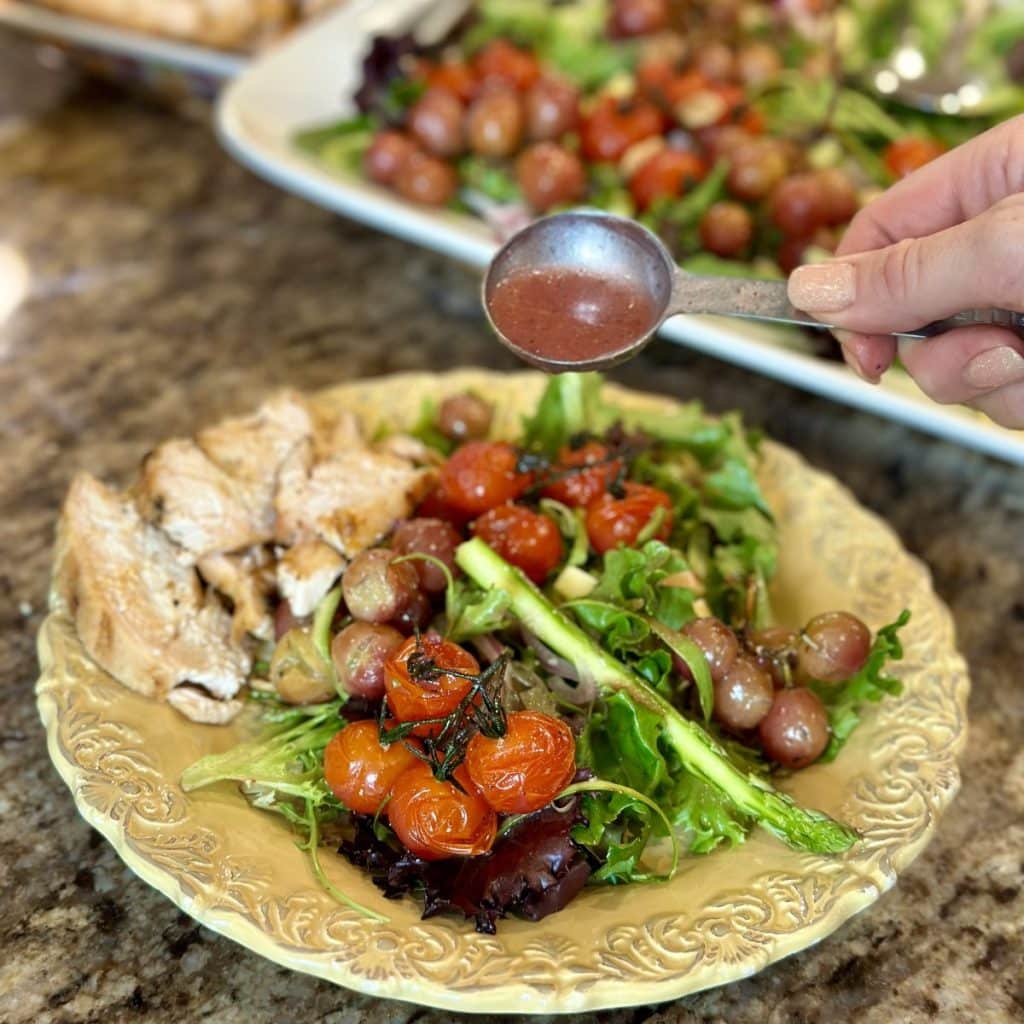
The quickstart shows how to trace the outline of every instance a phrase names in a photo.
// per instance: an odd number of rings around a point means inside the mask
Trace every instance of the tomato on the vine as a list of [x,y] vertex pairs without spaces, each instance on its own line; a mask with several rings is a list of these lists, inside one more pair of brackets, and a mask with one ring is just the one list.
[[337,798],[349,809],[359,814],[374,814],[391,791],[396,779],[417,761],[415,755],[401,742],[384,747],[380,742],[377,722],[372,720],[361,720],[349,724],[332,737],[325,748],[323,770],[326,783]]
[[600,555],[621,545],[633,546],[642,532],[651,524],[655,516],[660,516],[660,522],[653,534],[654,539],[667,540],[670,534],[672,525],[672,502],[668,494],[657,488],[634,482],[624,484],[625,496],[619,499],[607,493],[587,508],[586,522],[587,532],[592,546]]
[[473,441],[462,446],[453,453],[442,469],[440,474],[439,499],[467,519],[474,518],[498,506],[513,501],[533,482],[531,474],[518,472],[518,453],[509,443],[501,442]]
[[477,792],[463,766],[454,773],[462,789],[450,782],[436,780],[428,764],[418,760],[397,778],[392,789],[391,797],[386,806],[388,821],[401,842],[411,853],[425,860],[439,860],[454,856],[477,856],[487,853],[494,843],[497,829],[496,813]]
[[658,198],[680,196],[706,176],[707,170],[706,162],[694,153],[665,147],[647,159],[630,178],[629,187],[634,200],[642,211],[646,209]]
[[613,162],[618,160],[628,148],[636,143],[661,133],[664,126],[663,115],[657,106],[645,100],[635,99],[624,102],[610,96],[601,99],[581,124],[580,137],[582,151],[586,159],[597,162]]
[[[385,695],[389,708],[399,722],[407,722],[431,718],[443,718],[455,710],[471,689],[472,681],[463,675],[478,675],[480,669],[477,660],[467,651],[458,645],[432,633],[408,638],[388,659],[385,665]],[[409,661],[414,656],[414,666],[417,659],[429,660],[438,668],[442,670],[442,674],[419,680],[410,670]],[[437,733],[439,726],[418,726],[414,734],[427,736]],[[448,674],[449,669],[462,675]]]
[[562,447],[557,463],[551,467],[552,480],[544,485],[542,494],[570,507],[585,507],[605,493],[624,468],[622,458],[611,458],[609,448],[600,442],[590,441],[577,448]]
[[902,178],[942,155],[947,151],[945,145],[937,140],[925,137],[907,136],[889,143],[884,152],[883,159],[886,167],[895,178]]
[[560,562],[563,554],[562,538],[558,527],[550,517],[518,505],[508,504],[492,509],[476,520],[472,532],[508,562],[518,567],[535,583],[541,583]]
[[469,742],[464,763],[470,777],[482,796],[493,809],[504,814],[530,813],[544,807],[568,785],[575,773],[575,739],[567,723],[558,717],[531,710],[510,713],[507,717],[507,731],[502,738],[489,738],[479,733]]

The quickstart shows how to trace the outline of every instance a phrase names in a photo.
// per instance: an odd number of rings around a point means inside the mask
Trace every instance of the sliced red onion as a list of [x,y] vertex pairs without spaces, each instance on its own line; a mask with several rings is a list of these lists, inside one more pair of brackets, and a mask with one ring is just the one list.
[[542,667],[548,671],[562,678],[578,682],[579,674],[572,664],[559,656],[544,644],[533,634],[525,628],[521,631],[526,644],[535,652]]
[[555,697],[567,703],[578,706],[586,706],[597,699],[597,689],[592,680],[582,680],[574,685],[557,676],[553,676],[547,680],[547,687]]
[[484,661],[488,664],[493,664],[507,648],[492,634],[483,634],[472,638],[470,642]]

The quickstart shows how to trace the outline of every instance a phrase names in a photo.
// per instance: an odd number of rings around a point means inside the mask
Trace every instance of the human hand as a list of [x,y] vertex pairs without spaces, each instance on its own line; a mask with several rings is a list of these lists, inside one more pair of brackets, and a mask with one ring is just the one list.
[[875,333],[914,329],[968,308],[1000,307],[1024,312],[1024,115],[1004,123],[919,169],[867,205],[852,221],[833,260],[796,269],[789,279],[789,298],[796,307],[837,326],[845,360],[863,377],[875,384],[897,355],[925,393],[940,403],[967,403],[1008,427],[1024,427],[1024,340],[1006,327],[981,326],[966,327],[926,340],[896,339]]

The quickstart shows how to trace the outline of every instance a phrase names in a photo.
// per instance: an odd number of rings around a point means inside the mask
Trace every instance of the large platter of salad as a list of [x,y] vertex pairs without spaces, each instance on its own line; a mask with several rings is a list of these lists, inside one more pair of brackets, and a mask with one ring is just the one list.
[[123,493],[81,473],[71,486],[60,525],[50,615],[41,632],[38,699],[52,757],[84,817],[109,839],[129,866],[201,922],[277,962],[365,992],[458,1010],[548,1013],[657,1002],[745,976],[822,938],[885,891],[924,846],[958,787],[968,682],[948,612],[932,591],[927,570],[838,484],[788,451],[690,403],[625,391],[591,376],[500,375],[469,370],[353,383],[310,398],[284,391],[252,413],[158,445]]
[[[736,2],[709,4],[594,0],[480,0],[443,46],[419,47],[415,34],[426,4],[420,0],[357,0],[257,61],[223,93],[218,108],[219,133],[231,152],[259,174],[313,202],[476,266],[485,266],[505,235],[542,211],[580,202],[639,217],[660,233],[681,264],[692,270],[779,277],[799,261],[819,258],[833,250],[845,222],[872,194],[927,159],[1024,106],[1021,89],[1008,80],[988,94],[993,108],[967,119],[907,111],[866,91],[866,75],[892,49],[895,24],[920,19],[921,47],[931,54],[956,24],[955,3],[902,5],[870,0],[836,4]],[[1024,460],[1021,437],[964,408],[936,406],[899,369],[874,388],[849,373],[828,335],[703,318],[676,318],[664,325],[664,337],[777,379],[1016,461]],[[973,59],[991,75],[1012,62],[1013,41],[1021,36],[1020,18],[1008,7],[983,35]],[[630,7],[673,12],[675,30],[649,32],[651,21],[622,19]]]

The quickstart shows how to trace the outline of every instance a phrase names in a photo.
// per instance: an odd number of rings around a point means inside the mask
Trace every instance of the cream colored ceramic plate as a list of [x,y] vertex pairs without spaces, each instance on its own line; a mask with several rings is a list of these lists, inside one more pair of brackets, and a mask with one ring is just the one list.
[[[171,709],[123,689],[87,658],[60,608],[46,620],[38,642],[43,673],[36,690],[52,757],[85,818],[111,841],[130,868],[202,923],[281,964],[370,994],[463,1011],[552,1013],[663,1001],[749,975],[821,939],[895,883],[897,874],[922,850],[959,785],[956,757],[965,742],[968,678],[955,646],[951,616],[932,591],[927,570],[902,549],[896,535],[830,478],[809,468],[787,449],[768,443],[761,477],[781,528],[782,556],[776,591],[780,618],[797,624],[822,609],[848,608],[877,628],[908,605],[914,616],[906,631],[905,694],[872,710],[835,763],[809,768],[786,785],[791,794],[856,826],[865,836],[845,857],[799,855],[761,831],[740,849],[687,860],[676,879],[669,884],[588,890],[570,909],[538,923],[501,921],[496,937],[477,935],[469,924],[447,919],[422,922],[412,901],[386,902],[360,870],[329,856],[328,870],[340,887],[389,916],[388,924],[372,924],[332,902],[314,882],[288,831],[276,818],[252,809],[230,786],[185,796],[176,782],[182,769],[203,754],[232,746],[241,727],[221,728],[188,724]],[[542,377],[462,371],[447,376],[414,375],[350,384],[324,394],[321,401],[353,408],[371,422],[409,423],[423,397],[473,386],[501,403],[500,427],[513,432],[520,412],[531,408],[544,382]],[[622,402],[666,405],[665,399],[618,391]]]

